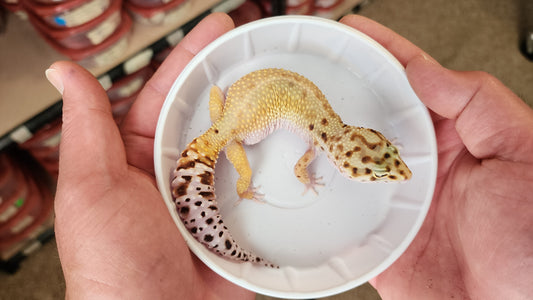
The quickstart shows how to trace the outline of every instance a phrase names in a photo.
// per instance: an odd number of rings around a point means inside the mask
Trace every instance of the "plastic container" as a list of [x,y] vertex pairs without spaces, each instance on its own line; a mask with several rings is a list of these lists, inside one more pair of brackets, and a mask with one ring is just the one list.
[[111,3],[111,0],[71,0],[57,4],[49,5],[32,2],[29,0],[25,0],[23,3],[25,7],[48,25],[54,28],[76,27],[89,22],[104,13]]
[[30,22],[40,31],[52,39],[64,48],[73,49],[81,49],[90,47],[101,43],[116,31],[121,22],[121,6],[122,0],[113,0],[111,5],[103,14],[88,22],[79,26],[67,28],[52,28],[38,18],[31,14],[29,16]]
[[160,25],[177,19],[184,18],[189,12],[189,8],[191,4],[191,1],[178,0],[174,0],[161,6],[155,7],[141,7],[129,2],[125,2],[125,7],[130,11],[135,21],[142,24],[151,25]]
[[333,19],[334,18],[338,18],[339,12],[339,6],[341,6],[342,5],[344,1],[340,0],[342,1],[316,1],[315,4],[315,8],[314,15],[317,16],[325,18]]
[[[207,46],[191,60],[174,83],[161,110],[154,142],[154,165],[158,187],[176,225],[190,248],[209,268],[236,284],[259,293],[281,298],[318,298],[342,292],[362,284],[384,271],[402,254],[414,238],[423,222],[431,202],[435,185],[437,166],[437,151],[435,135],[430,115],[409,85],[403,66],[383,47],[367,36],[338,22],[310,16],[284,16],[265,19],[246,24],[227,33]],[[263,204],[245,200],[235,207],[236,198],[235,185],[238,175],[222,154],[215,169],[217,203],[224,221],[239,244],[281,267],[276,269],[224,259],[210,251],[192,237],[179,218],[172,198],[170,184],[178,156],[187,144],[211,126],[209,114],[209,90],[213,84],[225,89],[245,74],[262,68],[282,68],[300,73],[315,83],[327,97],[333,108],[347,124],[373,128],[402,145],[402,157],[413,172],[413,177],[407,182],[382,184],[354,182],[341,176],[324,155],[320,154],[311,166],[327,185],[318,190],[318,196],[311,193],[302,196],[303,186],[294,176],[293,167],[309,145],[298,136],[287,131],[277,131],[259,143],[246,149],[253,172],[253,182],[265,196]]]
[[42,33],[42,34],[49,44],[59,52],[77,62],[85,67],[89,68],[109,65],[115,63],[121,56],[127,48],[128,44],[128,34],[132,26],[132,19],[122,10],[121,23],[114,33],[101,43],[92,47],[83,49],[67,49],[55,43],[54,40]]
[[145,67],[123,78],[117,82],[113,84],[109,90],[107,90],[107,94],[109,99],[112,103],[132,96],[133,95],[138,93],[153,73],[151,67]]
[[30,179],[27,179],[27,192],[24,198],[17,198],[21,206],[14,216],[4,223],[0,224],[0,250],[3,251],[12,247],[31,236],[36,230],[40,226],[48,219],[52,211],[53,203],[53,198],[50,192],[44,188],[38,187],[34,181]]
[[345,1],[343,0],[315,0],[315,9],[330,9],[337,6],[343,2]]
[[9,160],[7,156],[0,154],[0,207],[9,198],[13,195],[17,188],[17,176],[18,170],[14,169]]
[[291,6],[287,5],[286,8],[286,14],[291,15],[312,15],[314,11],[314,1],[312,0],[309,0],[305,1],[300,1],[301,3],[300,4],[295,6]]
[[[150,8],[154,7],[158,7],[163,6],[171,2],[173,0],[125,0],[128,2],[138,7]],[[182,2],[186,0],[181,1]]]
[[38,159],[41,159],[50,157],[50,153],[57,152],[59,147],[61,136],[62,123],[61,119],[58,119],[46,125],[33,135],[32,138],[20,145],[23,148],[27,150],[34,156]]
[[0,205],[0,238],[1,236],[2,229],[9,228],[13,223],[17,221],[15,216],[19,215],[22,210],[26,207],[26,200],[28,193],[28,185],[23,175],[21,174],[17,174],[17,179],[15,187],[15,191]]

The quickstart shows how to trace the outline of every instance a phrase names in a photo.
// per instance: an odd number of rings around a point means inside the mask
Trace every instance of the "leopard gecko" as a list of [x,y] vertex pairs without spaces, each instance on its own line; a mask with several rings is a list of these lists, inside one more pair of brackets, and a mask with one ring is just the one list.
[[319,150],[324,152],[340,173],[351,179],[361,181],[399,181],[411,179],[412,173],[400,157],[397,148],[379,132],[373,129],[352,126],[343,123],[340,117],[336,114],[319,88],[308,79],[294,72],[281,69],[262,69],[247,74],[230,86],[225,97],[221,89],[216,86],[211,87],[209,107],[212,126],[204,133],[190,142],[182,152],[177,161],[177,166],[173,173],[172,192],[177,212],[188,231],[201,243],[214,252],[226,258],[243,261],[248,261],[269,266],[275,266],[266,260],[239,246],[225,226],[217,206],[214,188],[214,168],[220,152],[225,148],[227,158],[233,164],[239,175],[236,185],[237,194],[242,199],[261,199],[262,195],[258,193],[251,183],[252,172],[243,145],[257,143],[275,130],[281,128],[297,133],[309,142],[309,148],[295,164],[294,171],[296,176],[304,185],[306,191],[322,184],[318,178],[307,170]]

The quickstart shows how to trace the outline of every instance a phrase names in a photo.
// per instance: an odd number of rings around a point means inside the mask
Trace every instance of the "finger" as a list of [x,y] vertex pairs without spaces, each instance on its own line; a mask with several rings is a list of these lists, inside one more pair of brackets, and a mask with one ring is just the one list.
[[134,104],[124,121],[121,128],[127,153],[128,162],[133,165],[152,174],[153,174],[153,141],[159,113],[167,94],[175,80],[190,60],[203,48],[221,35],[234,28],[233,21],[226,14],[220,13],[216,13],[206,17],[180,42],[167,58],[148,82]]
[[86,70],[72,62],[56,62],[47,70],[46,75],[56,86],[61,85],[63,92],[63,120],[60,150],[59,181],[84,181],[90,176],[96,176],[100,174],[108,174],[112,170],[117,170],[125,166],[125,157],[119,132],[113,119],[109,102],[106,94],[99,82]]
[[418,47],[392,30],[380,24],[365,17],[357,15],[347,15],[340,20],[340,22],[360,31],[375,40],[395,56],[403,66],[406,66],[410,60],[418,56],[423,55],[429,59],[434,61],[432,58]]
[[520,161],[532,160],[530,153],[533,145],[533,111],[519,98],[494,77],[482,72],[459,72],[446,69],[422,56],[417,56],[409,61],[406,70],[410,82],[418,97],[434,112],[448,119],[456,119],[455,127],[463,142],[472,155],[478,158],[498,157]]

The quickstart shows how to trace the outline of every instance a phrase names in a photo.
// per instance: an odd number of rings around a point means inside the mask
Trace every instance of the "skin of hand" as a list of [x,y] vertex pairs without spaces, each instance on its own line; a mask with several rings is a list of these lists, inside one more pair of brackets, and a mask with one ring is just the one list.
[[458,72],[443,68],[420,49],[392,31],[368,19],[355,16],[347,16],[340,21],[365,33],[387,48],[405,66],[409,82],[418,96],[431,111],[437,137],[439,162],[437,184],[432,204],[422,227],[412,243],[403,255],[389,268],[371,281],[384,299],[526,299],[533,295],[532,275],[533,263],[533,110],[500,82],[488,74],[480,72]]
[[214,14],[205,19],[189,33],[170,55],[143,89],[119,130],[113,120],[108,99],[103,89],[91,74],[73,63],[59,62],[52,65],[46,75],[63,94],[63,124],[60,155],[60,169],[55,204],[56,221],[55,226],[58,249],[66,283],[66,298],[82,299],[254,299],[254,294],[234,285],[212,272],[191,253],[172,220],[156,187],[153,169],[153,140],[159,112],[170,87],[181,71],[194,55],[214,39],[233,28],[233,21],[224,14]]
[[[484,73],[450,71],[440,66],[417,47],[383,26],[359,16],[349,16],[340,21],[365,33],[383,45],[405,66],[408,78],[418,96],[431,110],[436,129],[439,148],[439,173],[434,199],[426,220],[411,246],[389,269],[371,281],[384,299],[440,299],[444,297],[483,299],[519,299],[533,293],[528,280],[532,269],[533,229],[532,169],[533,115],[532,110],[498,81]],[[153,170],[153,140],[159,110],[173,82],[190,59],[208,43],[234,26],[224,14],[214,14],[203,20],[175,49],[144,88],[119,130],[113,121],[107,96],[93,76],[74,64],[65,62],[54,63],[46,75],[63,94],[64,106],[59,178],[55,206],[57,243],[67,287],[67,298],[188,299],[254,299],[254,294],[235,286],[214,274],[191,254],[176,228],[156,188]]]

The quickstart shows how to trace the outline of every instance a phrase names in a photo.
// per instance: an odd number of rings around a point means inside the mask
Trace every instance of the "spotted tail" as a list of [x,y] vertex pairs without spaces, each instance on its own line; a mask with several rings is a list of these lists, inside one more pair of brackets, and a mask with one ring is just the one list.
[[228,229],[224,224],[219,211],[215,195],[214,182],[214,169],[218,153],[214,154],[214,158],[208,155],[204,155],[198,151],[197,138],[186,147],[177,162],[177,167],[174,172],[174,178],[172,182],[172,192],[177,211],[184,225],[193,236],[197,240],[203,244],[212,251],[224,257],[235,260],[244,261],[248,261],[273,267],[275,266],[250,252],[243,249],[238,245],[231,235]]

